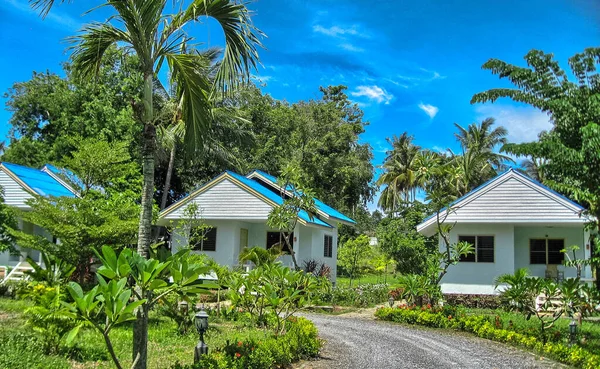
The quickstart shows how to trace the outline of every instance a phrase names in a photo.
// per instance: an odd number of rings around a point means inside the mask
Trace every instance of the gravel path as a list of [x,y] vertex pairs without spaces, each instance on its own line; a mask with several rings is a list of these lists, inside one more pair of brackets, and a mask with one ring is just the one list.
[[316,314],[302,314],[315,323],[319,330],[320,336],[327,341],[323,349],[320,360],[302,363],[298,368],[305,369],[332,369],[401,368],[405,369],[416,368],[475,368],[479,369],[506,368],[567,368],[563,365],[538,357],[533,354],[502,344],[459,333],[398,325],[355,316],[335,316]]

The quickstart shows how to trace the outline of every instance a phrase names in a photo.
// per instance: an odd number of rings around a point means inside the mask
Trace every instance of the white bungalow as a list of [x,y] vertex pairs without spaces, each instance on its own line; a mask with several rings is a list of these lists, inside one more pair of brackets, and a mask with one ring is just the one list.
[[[261,171],[256,170],[245,176],[227,171],[202,186],[183,199],[163,210],[159,216],[158,225],[164,226],[171,225],[174,230],[171,236],[171,245],[174,252],[189,245],[190,227],[184,226],[190,216],[185,214],[186,207],[190,204],[197,204],[203,222],[212,227],[202,241],[193,246],[198,253],[204,253],[222,265],[237,266],[240,252],[243,248],[257,246],[268,248],[279,242],[279,230],[269,228],[266,223],[269,214],[274,207],[282,204],[281,189],[275,177]],[[317,213],[311,216],[303,210],[298,213],[298,222],[293,235],[290,239],[299,265],[305,261],[314,259],[331,267],[331,278],[335,281],[336,269],[338,229],[339,224],[355,225],[355,221],[315,198]],[[284,265],[292,266],[291,256],[285,255],[280,258]],[[286,190],[286,196],[292,196],[290,192]]]
[[[447,274],[443,277],[441,287],[444,293],[492,294],[497,292],[494,288],[494,281],[497,276],[507,273],[514,273],[517,269],[526,267],[533,276],[557,278],[576,277],[576,268],[563,266],[564,254],[560,251],[574,245],[580,247],[575,256],[580,259],[590,257],[589,233],[584,228],[584,224],[588,221],[582,214],[585,208],[526,176],[512,169],[493,179],[454,202],[449,210],[440,211],[440,220],[451,226],[450,239],[451,243],[462,241],[471,243],[477,252],[464,258],[456,265],[450,267]],[[417,226],[417,231],[429,237],[437,233],[437,217],[435,213]],[[592,275],[589,267],[582,272],[582,280],[592,281]],[[441,239],[439,248],[444,248]]]
[[[4,162],[0,164],[0,186],[3,191],[4,203],[22,211],[27,211],[32,210],[26,201],[32,199],[36,196],[54,196],[56,197],[65,196],[73,197],[77,196],[77,192],[54,173],[52,175],[49,170],[50,164],[40,170],[10,163]],[[26,268],[28,267],[25,260],[28,256],[35,260],[40,260],[40,253],[35,250],[16,247],[21,252],[16,254],[11,254],[7,252],[0,253],[0,274],[3,275],[8,267],[17,269],[22,265]],[[25,232],[31,234],[42,235],[50,239],[53,237],[45,230],[34,224],[18,219],[19,228]],[[20,273],[16,269],[14,273]]]

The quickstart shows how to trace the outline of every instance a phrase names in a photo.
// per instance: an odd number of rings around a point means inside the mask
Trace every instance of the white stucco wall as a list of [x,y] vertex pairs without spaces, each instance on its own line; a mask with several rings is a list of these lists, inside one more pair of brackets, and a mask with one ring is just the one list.
[[[494,281],[496,277],[502,274],[514,272],[514,243],[513,232],[514,226],[509,224],[458,224],[451,230],[450,237],[450,242],[454,243],[458,242],[458,235],[469,235],[494,236],[494,263],[468,262],[461,262],[448,268],[448,272],[443,278],[441,282],[442,293],[451,293],[488,294],[494,293]],[[440,239],[440,250],[443,250],[443,243]]]
[[[264,248],[266,247],[267,232],[277,232],[277,230],[271,229],[264,223],[257,223],[232,220],[205,220],[206,224],[217,228],[216,243],[216,251],[193,251],[197,253],[203,253],[214,259],[219,264],[233,267],[239,265],[240,237],[240,228],[248,229],[248,247],[258,246]],[[337,251],[337,229],[327,230],[297,225],[294,235],[294,248],[299,266],[307,259],[316,259],[329,265],[332,271],[331,278],[335,282]],[[175,252],[183,247],[187,246],[189,231],[180,226],[176,226],[172,236],[173,251]],[[323,258],[324,234],[329,234],[333,236],[333,258]],[[292,267],[293,263],[290,255],[283,255],[280,260],[284,266]]]
[[[456,224],[449,235],[452,243],[458,242],[458,235],[493,235],[495,243],[494,263],[460,262],[456,265],[450,266],[447,274],[443,277],[441,284],[442,292],[447,293],[489,294],[498,293],[494,288],[494,279],[501,274],[512,273],[522,267],[528,268],[531,275],[541,277],[545,277],[546,265],[536,264],[530,265],[529,238],[565,238],[565,247],[577,245],[581,248],[577,253],[577,258],[583,258],[589,255],[584,240],[583,227],[555,227],[523,226],[508,224]],[[566,278],[576,276],[576,270],[559,264],[558,269],[563,271]],[[591,278],[591,270],[587,267],[582,277]],[[444,246],[440,240],[440,249]]]
[[[548,238],[553,239],[564,239],[566,248],[573,245],[577,245],[581,249],[576,252],[577,257],[582,260],[585,256],[586,247],[584,241],[583,229],[574,227],[525,227],[515,226],[515,270],[524,267],[529,269],[531,275],[545,277],[546,265],[538,264],[530,264],[530,251],[529,240],[533,238],[538,239]],[[563,271],[566,278],[576,277],[576,272],[575,268],[558,265],[558,270]],[[588,267],[587,271],[590,277],[591,273]]]

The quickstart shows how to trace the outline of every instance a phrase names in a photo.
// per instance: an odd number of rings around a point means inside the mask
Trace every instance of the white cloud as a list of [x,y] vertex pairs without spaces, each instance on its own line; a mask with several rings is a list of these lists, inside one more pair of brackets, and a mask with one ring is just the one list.
[[419,103],[418,107],[422,110],[432,119],[435,117],[439,110],[439,108],[430,104],[427,104]]
[[364,50],[363,48],[357,47],[350,43],[344,43],[340,45],[340,47],[346,50],[354,52],[363,52]]
[[517,106],[497,104],[484,104],[476,107],[477,118],[478,122],[488,117],[492,117],[496,119],[496,125],[504,126],[508,131],[507,138],[509,142],[517,143],[533,141],[537,139],[539,133],[545,130],[551,130],[552,124],[546,114],[534,108],[526,106]]
[[[403,74],[398,74],[394,76],[389,79],[393,84],[399,85],[406,88],[410,87],[414,87],[428,83],[435,80],[444,79],[447,77],[442,75],[438,72],[419,67],[420,68],[410,68]],[[399,83],[398,81],[402,81],[404,83]]]
[[351,96],[362,97],[366,97],[371,100],[375,100],[378,103],[383,103],[388,104],[392,100],[394,96],[379,86],[374,85],[372,86],[358,86],[355,91],[351,92]]
[[260,83],[266,83],[270,81],[275,81],[275,79],[273,76],[265,75],[252,75],[251,78],[256,81]]
[[330,27],[325,27],[319,24],[313,25],[313,32],[323,34],[332,37],[355,36],[363,37],[367,37],[367,34],[359,31],[359,27],[355,25],[348,27],[339,26],[335,25]]
[[[59,27],[63,28],[67,28],[74,31],[80,29],[83,24],[72,17],[60,12],[53,8],[51,12],[45,17],[44,21]],[[39,17],[38,12],[30,7],[26,1],[10,0],[5,1],[15,9],[21,12],[29,14],[33,16]]]

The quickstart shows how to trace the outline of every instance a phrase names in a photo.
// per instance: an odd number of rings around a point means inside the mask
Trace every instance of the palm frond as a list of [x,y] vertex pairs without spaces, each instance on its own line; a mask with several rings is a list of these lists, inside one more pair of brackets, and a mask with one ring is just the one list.
[[84,27],[81,34],[68,39],[73,45],[69,48],[74,51],[71,57],[76,70],[78,74],[84,77],[88,77],[95,73],[99,70],[103,56],[107,49],[118,42],[131,42],[129,34],[107,23],[93,23]]
[[210,66],[206,59],[197,55],[179,54],[167,54],[165,57],[170,67],[172,80],[177,84],[177,94],[180,98],[182,103],[182,117],[185,122],[185,127],[186,131],[184,139],[184,144],[191,153],[203,147],[203,137],[209,128],[212,120],[212,114],[209,97],[211,85],[206,73]]
[[215,81],[216,90],[225,91],[249,80],[251,70],[256,68],[258,64],[258,48],[263,46],[258,38],[265,35],[252,24],[251,15],[244,2],[239,3],[228,0],[195,0],[188,7],[185,12],[174,18],[172,28],[178,29],[190,21],[196,21],[203,16],[211,17],[218,21],[223,30],[226,43],[223,59],[218,70]]

